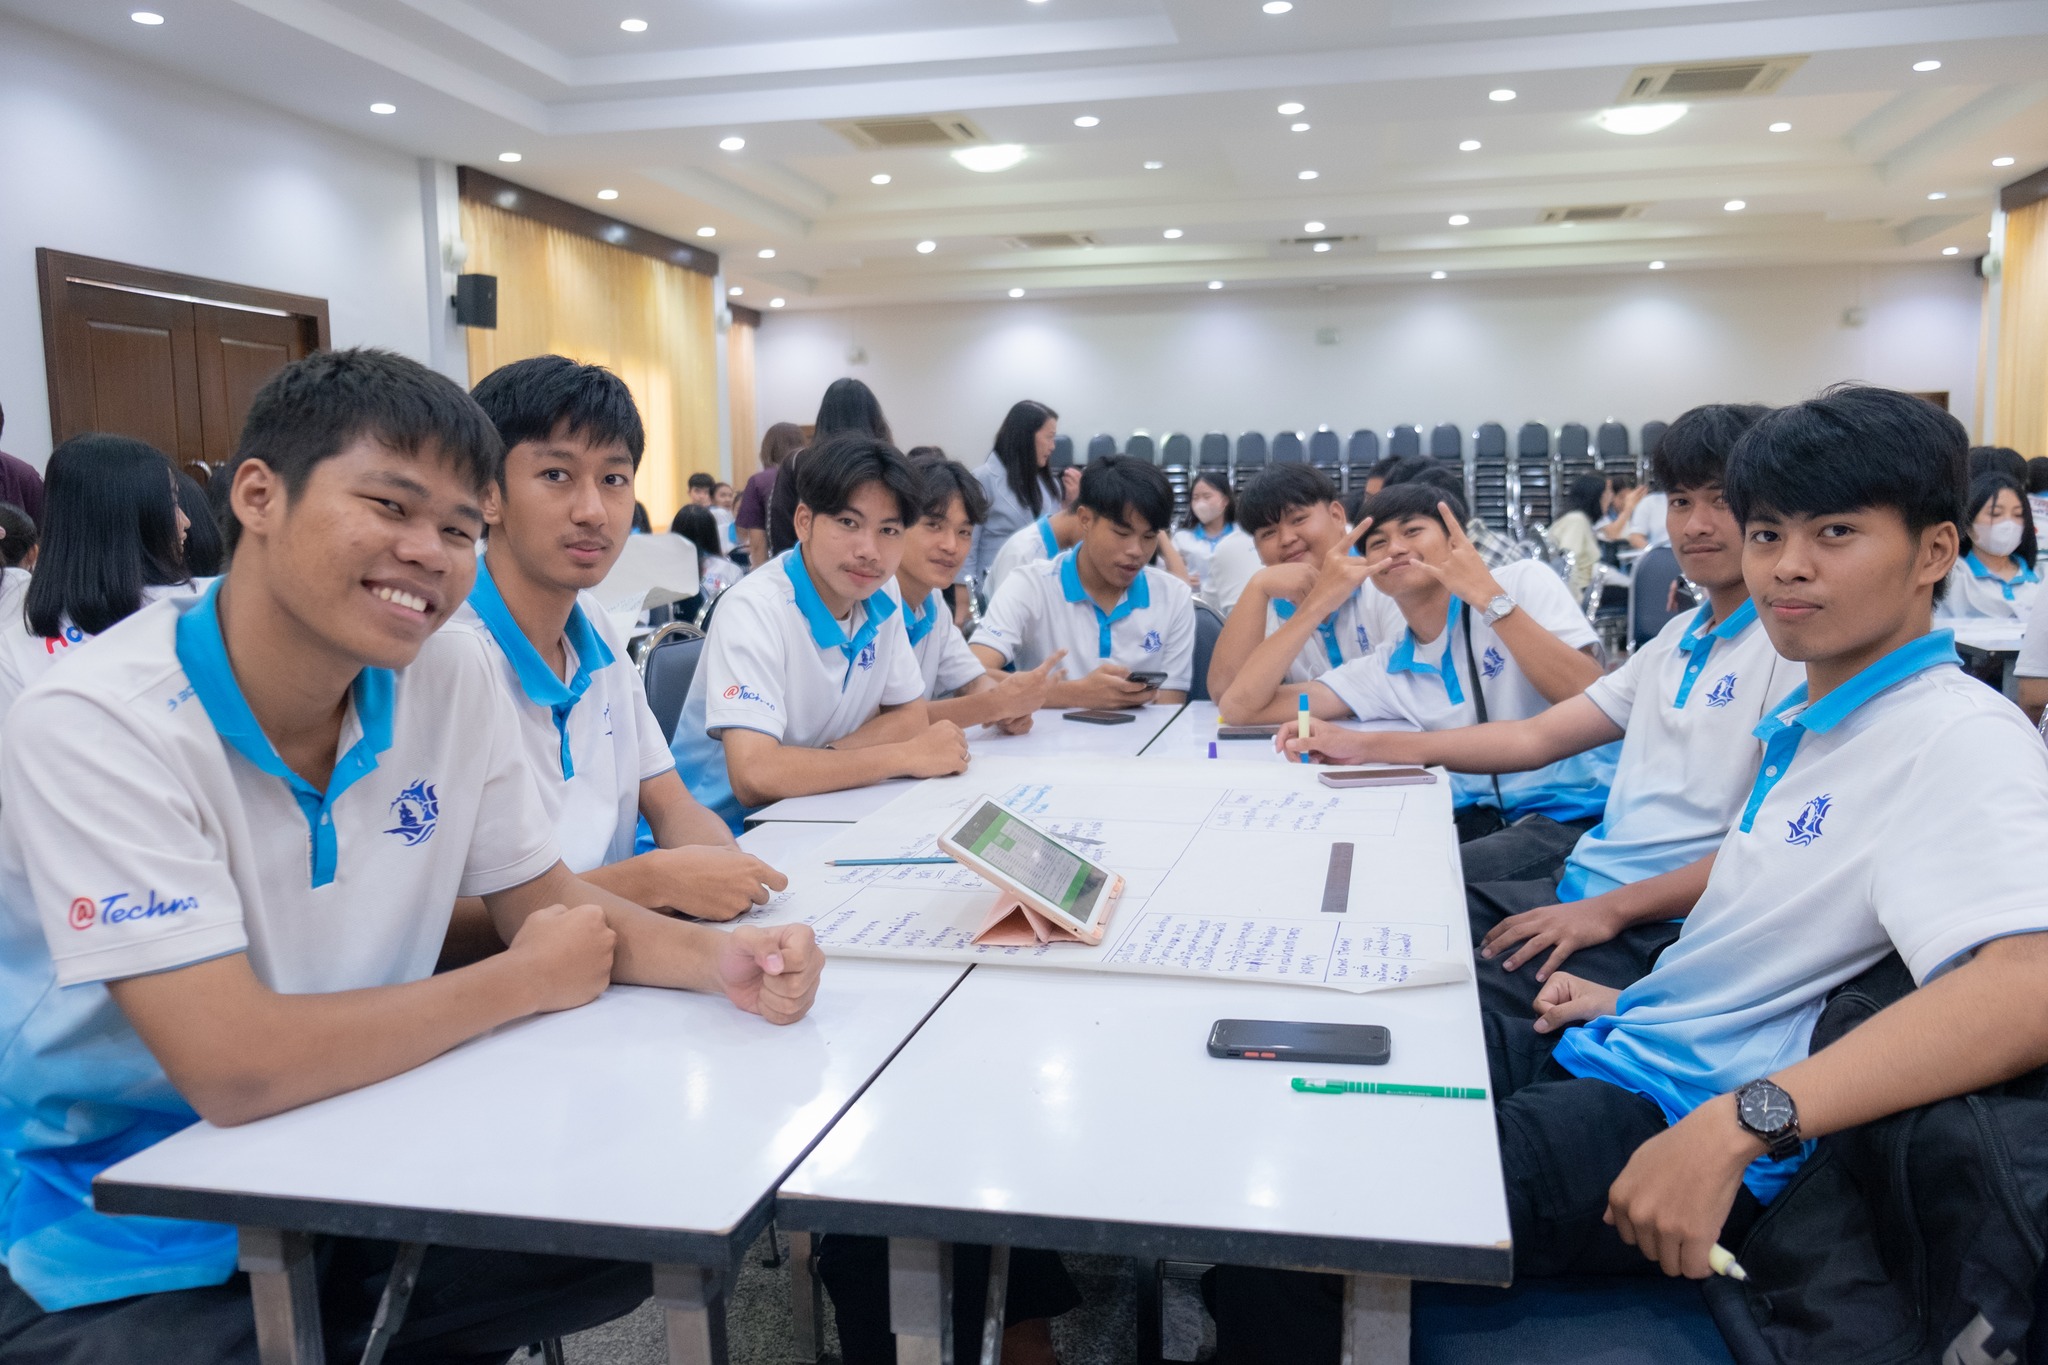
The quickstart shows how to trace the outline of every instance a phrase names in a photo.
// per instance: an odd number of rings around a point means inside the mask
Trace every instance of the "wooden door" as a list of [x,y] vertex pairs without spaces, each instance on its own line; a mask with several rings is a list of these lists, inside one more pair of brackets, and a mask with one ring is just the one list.
[[198,389],[205,461],[216,466],[232,457],[255,394],[270,377],[287,364],[308,354],[316,343],[302,317],[277,312],[230,308],[209,304],[193,304],[193,315]]

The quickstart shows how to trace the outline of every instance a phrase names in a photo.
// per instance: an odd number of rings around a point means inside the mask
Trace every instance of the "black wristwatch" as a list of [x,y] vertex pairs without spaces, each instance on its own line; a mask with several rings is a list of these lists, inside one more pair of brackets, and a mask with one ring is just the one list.
[[1734,1092],[1737,1121],[1747,1131],[1765,1143],[1768,1156],[1774,1161],[1783,1161],[1797,1154],[1803,1143],[1796,1104],[1789,1094],[1769,1079],[1757,1079],[1744,1085]]

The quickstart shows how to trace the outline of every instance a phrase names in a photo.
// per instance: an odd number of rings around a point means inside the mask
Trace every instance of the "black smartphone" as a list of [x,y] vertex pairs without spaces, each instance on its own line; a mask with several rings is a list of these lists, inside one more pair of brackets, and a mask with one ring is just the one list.
[[1167,675],[1162,671],[1135,671],[1127,674],[1129,681],[1156,689],[1163,685]]
[[1210,1056],[1222,1058],[1371,1065],[1385,1064],[1390,1058],[1390,1033],[1384,1026],[1232,1019],[1221,1019],[1214,1023],[1207,1045]]
[[1098,725],[1115,725],[1131,723],[1136,720],[1135,712],[1124,710],[1098,709],[1083,709],[1062,714],[1066,720]]
[[1326,770],[1318,774],[1318,780],[1323,785],[1334,788],[1357,788],[1399,785],[1432,784],[1437,779],[1428,769],[1416,767],[1386,767],[1365,769],[1338,769]]
[[1281,727],[1277,724],[1256,724],[1234,725],[1225,724],[1218,727],[1218,739],[1223,740],[1269,739],[1277,734]]

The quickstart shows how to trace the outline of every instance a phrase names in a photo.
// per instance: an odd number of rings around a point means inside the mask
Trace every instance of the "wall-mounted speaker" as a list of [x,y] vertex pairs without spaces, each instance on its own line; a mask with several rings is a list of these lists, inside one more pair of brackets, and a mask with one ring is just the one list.
[[461,326],[495,330],[497,324],[497,277],[485,274],[462,274],[457,277],[454,300],[456,319]]

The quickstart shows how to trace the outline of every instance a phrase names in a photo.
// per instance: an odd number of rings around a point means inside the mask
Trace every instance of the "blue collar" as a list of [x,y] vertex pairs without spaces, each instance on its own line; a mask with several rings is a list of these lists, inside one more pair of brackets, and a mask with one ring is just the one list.
[[475,582],[468,600],[512,666],[524,696],[534,704],[549,710],[559,734],[561,772],[565,782],[575,776],[568,731],[570,713],[589,687],[592,673],[614,664],[615,656],[589,621],[580,604],[573,605],[564,632],[576,662],[575,672],[566,684],[556,675],[526,637],[501,596],[485,559],[479,557]]
[[1453,705],[1464,705],[1465,699],[1455,667],[1452,634],[1460,624],[1463,608],[1462,600],[1452,594],[1441,639],[1444,645],[1439,666],[1433,667],[1415,661],[1416,638],[1410,626],[1388,660],[1386,669],[1389,674],[1408,672],[1440,676],[1448,700]]
[[1040,535],[1047,559],[1056,558],[1060,551],[1051,523],[1050,516],[1039,519],[1035,524]]
[[2033,567],[2025,564],[2018,564],[2018,572],[2012,579],[2001,579],[1988,568],[1972,550],[1963,560],[1975,578],[1999,583],[2004,600],[2010,601],[2014,599],[2014,586],[2038,582],[2038,575]]
[[856,661],[871,648],[880,626],[896,613],[897,605],[884,589],[879,589],[857,604],[862,608],[863,622],[850,640],[825,605],[810,576],[799,544],[784,557],[785,572],[792,584],[796,604],[804,617],[815,645],[820,649],[838,649],[848,661],[842,681],[842,692],[849,681]]
[[1213,536],[1209,535],[1198,521],[1190,529],[1195,537],[1211,547],[1217,544],[1234,530],[1234,523],[1226,522],[1222,530]]
[[1689,660],[1673,703],[1674,709],[1684,709],[1695,684],[1708,662],[1714,645],[1718,642],[1735,638],[1757,622],[1758,617],[1754,599],[1747,599],[1712,631],[1703,631],[1712,613],[1712,600],[1702,603],[1686,633],[1681,639],[1680,648],[1689,654]]
[[1742,832],[1749,833],[1761,804],[1789,769],[1804,733],[1828,733],[1878,694],[1917,674],[1947,664],[1959,664],[1952,631],[1940,629],[1916,639],[1871,664],[1816,703],[1807,706],[1808,684],[1802,680],[1752,732],[1766,746],[1740,825]]
[[1059,575],[1064,597],[1070,603],[1087,605],[1094,613],[1098,626],[1098,656],[1105,661],[1113,655],[1112,626],[1136,611],[1150,607],[1149,586],[1145,572],[1142,568],[1112,612],[1104,613],[1085,590],[1078,574],[1078,545],[1062,554],[1059,561]]
[[904,621],[911,645],[915,648],[929,634],[936,622],[942,603],[941,594],[934,592],[928,596],[924,605],[925,609],[921,615],[911,607],[906,599],[904,609]]
[[350,687],[361,736],[336,763],[324,794],[284,764],[251,711],[235,677],[222,636],[216,608],[221,583],[217,580],[196,606],[180,616],[175,633],[175,653],[192,688],[221,739],[261,771],[285,781],[309,825],[311,886],[317,889],[334,881],[338,849],[332,819],[332,807],[351,786],[378,768],[378,756],[392,745],[394,673],[387,669],[363,668]]
[[[1316,626],[1331,668],[1340,667],[1345,662],[1336,626],[1338,612],[1333,612]],[[1291,619],[1296,609],[1296,604],[1284,598],[1272,598],[1269,603],[1278,618],[1283,621]],[[1356,603],[1363,591],[1362,587],[1355,590],[1350,600]],[[1362,647],[1369,648],[1369,641],[1361,640]],[[1412,667],[1412,647],[1409,654]]]

